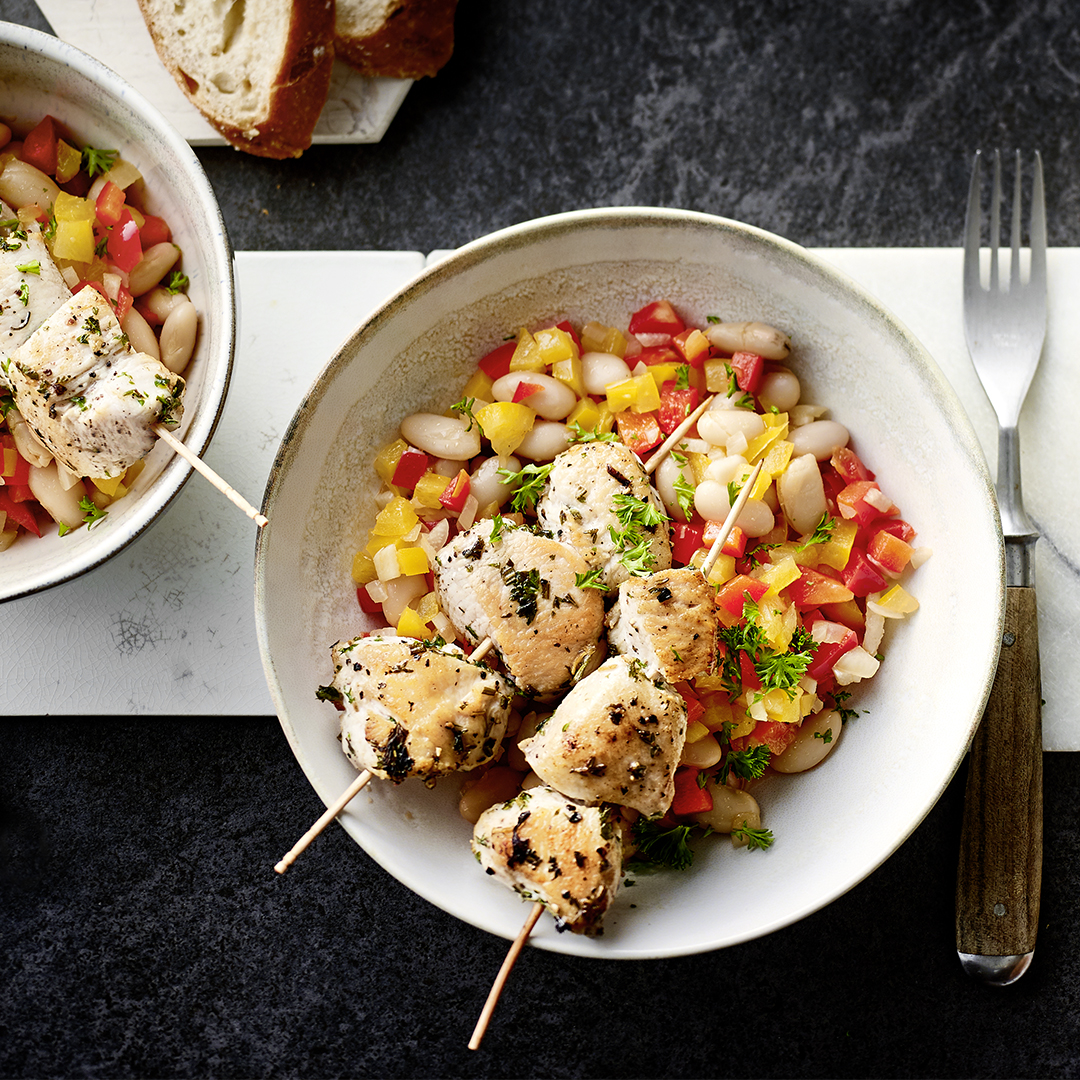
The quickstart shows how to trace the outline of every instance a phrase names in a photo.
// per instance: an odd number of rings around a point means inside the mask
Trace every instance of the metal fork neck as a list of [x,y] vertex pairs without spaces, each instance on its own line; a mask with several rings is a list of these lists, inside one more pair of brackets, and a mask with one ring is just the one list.
[[999,429],[996,491],[1006,545],[1006,582],[1012,586],[1034,586],[1034,550],[1039,533],[1024,511],[1022,500],[1019,437],[1017,428],[1003,426]]

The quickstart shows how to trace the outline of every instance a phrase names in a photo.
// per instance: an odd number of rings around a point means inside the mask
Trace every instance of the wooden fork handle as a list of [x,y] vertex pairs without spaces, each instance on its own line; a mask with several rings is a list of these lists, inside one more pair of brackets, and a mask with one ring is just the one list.
[[1005,623],[999,662],[989,701],[971,747],[962,827],[956,899],[956,941],[966,971],[989,982],[1003,984],[1014,981],[1026,968],[1035,946],[1039,915],[1042,855],[1042,775],[1041,698],[1036,597],[1033,587],[1012,586],[1006,589]]

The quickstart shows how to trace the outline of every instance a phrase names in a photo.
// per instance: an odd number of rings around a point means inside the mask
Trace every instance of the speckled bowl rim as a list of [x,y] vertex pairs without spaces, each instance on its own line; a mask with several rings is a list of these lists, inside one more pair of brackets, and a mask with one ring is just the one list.
[[[190,450],[201,456],[210,443],[223,412],[233,368],[238,317],[234,269],[234,255],[219,204],[198,157],[152,103],[104,64],[68,43],[30,27],[0,21],[0,51],[22,50],[43,56],[47,61],[67,68],[98,85],[156,129],[162,144],[174,155],[208,228],[207,271],[217,277],[216,283],[207,283],[207,290],[224,290],[216,334],[222,345],[217,355],[202,358],[209,367],[198,411],[185,416],[179,433]],[[52,589],[95,569],[137,540],[173,501],[192,474],[193,466],[174,454],[149,489],[139,495],[137,510],[123,525],[123,530],[101,531],[96,543],[84,545],[57,573],[32,573],[0,596],[0,603]]]
[[[933,387],[938,404],[972,468],[983,513],[994,525],[997,565],[994,583],[992,653],[980,658],[980,669],[962,739],[957,739],[950,760],[940,767],[938,783],[925,804],[871,863],[860,864],[848,876],[835,880],[829,894],[804,905],[795,904],[782,916],[749,932],[682,948],[604,953],[602,940],[598,950],[570,934],[531,943],[553,951],[613,959],[648,959],[693,954],[738,944],[783,929],[829,904],[871,875],[908,839],[940,798],[964,758],[992,687],[1005,611],[1005,555],[993,483],[980,444],[957,395],[936,362],[906,326],[862,286],[823,259],[788,240],[748,224],[697,212],[653,207],[611,207],[566,212],[511,226],[466,244],[422,272],[362,322],[315,379],[284,434],[268,478],[262,507],[271,523],[256,540],[255,601],[258,638],[267,680],[284,733],[299,763],[326,806],[341,793],[321,784],[304,750],[270,652],[266,620],[266,555],[272,535],[276,499],[317,406],[333,385],[335,378],[398,311],[450,278],[508,250],[525,250],[536,242],[596,226],[615,229],[641,227],[690,226],[729,233],[767,247],[786,267],[812,273],[825,289],[854,299],[866,320],[875,322],[916,367],[918,376]],[[448,912],[506,939],[514,935],[485,918],[464,914],[403,872],[399,861],[368,849],[370,855],[403,883]],[[366,846],[348,819],[341,822],[361,846]]]

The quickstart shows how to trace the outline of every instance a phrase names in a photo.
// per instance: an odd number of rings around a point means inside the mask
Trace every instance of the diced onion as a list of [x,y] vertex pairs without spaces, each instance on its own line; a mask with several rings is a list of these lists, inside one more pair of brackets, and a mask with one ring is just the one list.
[[373,603],[382,604],[387,600],[389,594],[385,585],[380,580],[374,580],[365,586],[369,597]]
[[868,603],[863,644],[863,648],[873,656],[878,652],[883,637],[885,623],[882,614],[870,608]]
[[803,426],[817,420],[827,412],[826,408],[822,406],[797,404],[788,411],[790,427],[796,427]]
[[384,582],[392,580],[400,576],[400,568],[397,553],[397,548],[391,543],[380,549],[373,557],[373,561],[379,580]]
[[479,508],[479,504],[474,496],[470,494],[466,499],[458,519],[458,528],[463,531],[469,529],[475,522]]
[[863,497],[865,502],[885,514],[894,508],[891,501],[880,489],[872,487],[868,489]]
[[847,685],[865,678],[870,678],[876,673],[880,665],[879,661],[862,646],[857,646],[841,656],[833,667],[833,672],[839,685]]
[[916,569],[925,563],[932,555],[932,548],[926,546],[922,546],[914,549],[913,553],[909,561],[909,565],[912,569]]

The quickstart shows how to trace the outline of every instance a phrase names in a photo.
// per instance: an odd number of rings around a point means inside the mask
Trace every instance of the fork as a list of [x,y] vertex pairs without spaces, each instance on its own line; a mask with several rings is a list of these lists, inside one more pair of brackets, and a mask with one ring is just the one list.
[[999,428],[996,490],[1005,545],[1006,608],[998,665],[983,717],[972,741],[962,827],[956,899],[956,947],[965,972],[991,985],[1008,985],[1021,977],[1032,960],[1038,926],[1042,855],[1042,782],[1041,695],[1034,565],[1038,533],[1022,507],[1018,417],[1042,351],[1046,326],[1046,224],[1041,157],[1036,152],[1029,221],[1030,269],[1027,281],[1021,281],[1021,155],[1016,151],[1011,224],[1011,252],[1007,279],[999,267],[1001,180],[1001,157],[995,150],[990,211],[989,289],[983,286],[981,260],[981,152],[976,153],[969,192],[964,249],[964,311],[967,345],[976,371],[997,416]]

